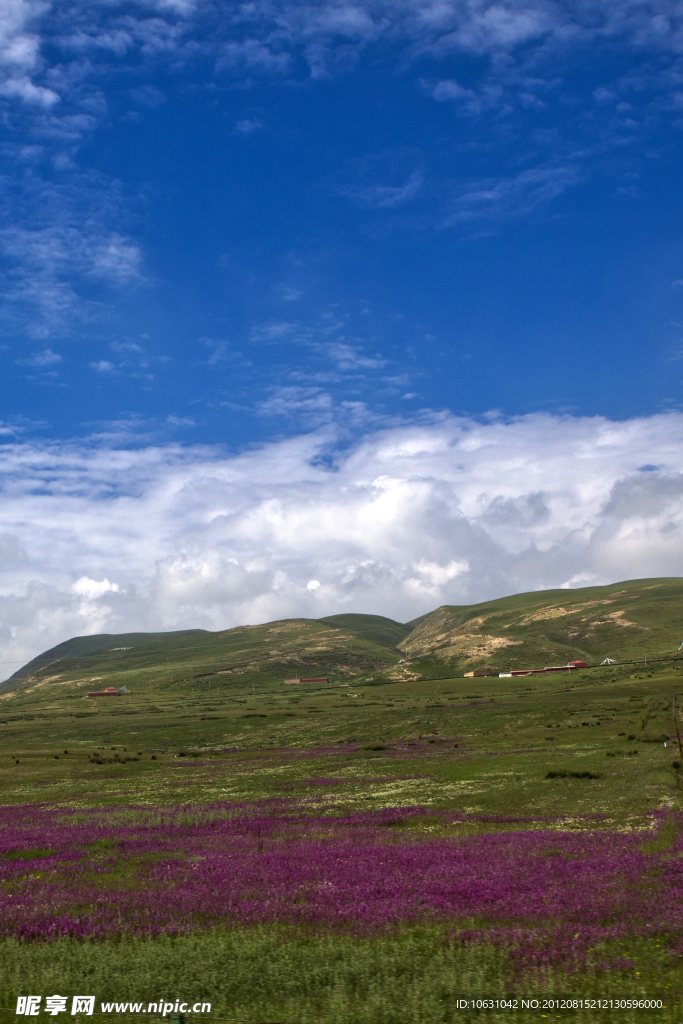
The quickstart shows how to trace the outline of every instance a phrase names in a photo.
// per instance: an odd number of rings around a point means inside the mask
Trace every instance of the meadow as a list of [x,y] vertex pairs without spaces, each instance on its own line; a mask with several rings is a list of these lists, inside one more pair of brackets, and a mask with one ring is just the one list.
[[[0,1004],[9,1018],[21,993],[96,993],[99,1003],[182,999],[209,1001],[212,1019],[306,1024],[366,1021],[381,1024],[483,1020],[680,1021],[683,984],[683,829],[672,697],[681,693],[683,660],[607,667],[564,675],[511,678],[386,679],[303,689],[257,677],[215,677],[183,694],[174,685],[97,702],[69,692],[26,688],[2,702],[0,717]],[[463,1008],[460,1001],[524,997],[540,1000],[536,1009]],[[606,1008],[543,1006],[548,997],[612,1000]],[[661,1009],[627,1009],[616,1004],[627,999],[661,999]],[[131,1014],[110,1012],[99,1019],[126,1020]]]

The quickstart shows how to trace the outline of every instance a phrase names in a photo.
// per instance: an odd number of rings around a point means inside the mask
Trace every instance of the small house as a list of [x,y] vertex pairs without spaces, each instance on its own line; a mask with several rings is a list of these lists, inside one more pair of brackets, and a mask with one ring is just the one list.
[[283,680],[285,685],[296,684],[329,684],[329,677],[318,677],[316,678],[296,678]]

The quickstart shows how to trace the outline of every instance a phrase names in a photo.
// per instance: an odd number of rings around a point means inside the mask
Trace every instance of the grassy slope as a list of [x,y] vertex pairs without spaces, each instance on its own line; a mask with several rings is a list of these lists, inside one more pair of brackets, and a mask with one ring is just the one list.
[[[14,682],[13,690],[28,693],[40,692],[58,699],[82,697],[91,689],[111,685],[120,687],[125,683],[128,689],[149,696],[176,693],[191,694],[192,690],[213,687],[226,695],[253,685],[261,689],[282,685],[284,677],[333,675],[338,681],[394,667],[400,656],[396,650],[366,634],[361,634],[313,620],[291,619],[254,626],[245,626],[217,633],[198,631],[189,635],[165,634],[162,639],[137,644],[129,650],[111,650],[112,643],[107,640],[107,650],[82,657],[63,657]],[[9,692],[6,683],[2,694]]]
[[[80,799],[88,804],[129,803],[131,784],[140,803],[177,802],[180,776],[192,800],[263,798],[279,794],[281,784],[293,785],[292,794],[306,795],[306,778],[331,775],[347,781],[348,789],[329,797],[360,809],[407,802],[493,813],[514,807],[516,813],[571,814],[593,811],[618,816],[644,812],[672,801],[674,746],[662,747],[662,736],[672,735],[671,694],[683,692],[683,659],[643,672],[620,666],[581,671],[569,678],[419,681],[367,684],[363,688],[301,690],[284,686],[252,693],[248,687],[229,693],[195,689],[194,695],[169,691],[149,699],[142,691],[108,701],[55,700],[40,690],[15,694],[0,706],[0,803]],[[546,771],[565,764],[567,759],[602,776],[588,787],[579,781],[547,782]],[[607,751],[637,749],[639,755],[605,759]],[[202,763],[177,758],[178,751],[202,752]],[[359,744],[355,753],[335,749],[343,740]],[[96,766],[89,762],[93,753],[111,763]],[[124,756],[140,756],[138,762],[117,763]],[[389,787],[377,784],[384,775],[394,780]]]
[[[316,814],[368,810],[389,806],[422,805],[427,813],[413,823],[413,839],[456,834],[435,817],[440,808],[455,808],[473,818],[456,827],[457,834],[534,827],[534,822],[494,823],[476,815],[555,815],[570,829],[643,827],[641,817],[653,809],[681,806],[670,765],[677,751],[662,746],[660,736],[671,732],[671,693],[683,690],[683,662],[635,672],[623,667],[580,672],[568,679],[401,681],[359,689],[241,693],[216,705],[206,693],[182,698],[176,693],[153,704],[138,696],[78,714],[45,699],[41,691],[18,693],[3,705],[0,721],[0,803],[106,807],[107,823],[129,815],[127,808],[191,801],[195,805],[227,800],[302,799]],[[681,989],[683,974],[678,960],[653,938],[595,954],[601,960],[624,954],[634,966],[561,978],[511,981],[504,957],[489,948],[444,944],[440,928],[408,929],[403,939],[290,938],[276,928],[128,944],[63,942],[53,949],[2,943],[0,962],[1,1005],[11,1008],[18,992],[97,992],[100,998],[151,999],[160,994],[213,1000],[212,1016],[314,1024],[323,1013],[332,1024],[361,1019],[377,1024],[457,1022],[482,1019],[453,1011],[452,997],[461,993],[499,997],[503,991],[652,996]],[[596,779],[548,779],[548,770],[569,767],[596,774]],[[588,1013],[571,1016],[578,1022],[615,1021],[615,1015]],[[625,1010],[618,1015],[621,1023],[655,1018]],[[335,745],[352,737],[358,741],[353,751]],[[508,1012],[487,1014],[487,1020],[509,1020]],[[662,1012],[655,1019],[676,1022],[681,1016]],[[606,756],[635,749],[637,756]],[[580,816],[604,813],[600,822]],[[320,778],[337,783],[320,787]]]
[[361,635],[368,636],[391,647],[397,646],[412,630],[412,626],[399,623],[383,616],[359,614],[339,614],[325,617],[317,621],[353,631]]
[[64,659],[80,658],[106,653],[118,649],[157,643],[163,643],[179,638],[206,636],[207,630],[194,629],[171,632],[111,634],[99,634],[72,638],[44,652],[23,666],[6,681],[5,691],[15,688],[17,683],[54,662]]
[[[470,606],[444,606],[404,626],[382,616],[343,614],[318,620],[292,619],[212,633],[200,630],[160,634],[131,634],[74,638],[40,656],[0,686],[0,699],[11,690],[41,691],[56,698],[81,696],[95,685],[123,685],[147,695],[178,693],[209,687],[227,696],[248,686],[263,690],[281,685],[284,678],[292,676],[331,676],[337,683],[352,679],[361,685],[372,680],[457,675],[489,665],[502,670],[560,664],[579,657],[596,666],[606,657],[624,661],[673,656],[683,636],[683,579],[636,580],[604,587],[534,592]],[[401,656],[409,663],[398,670]]]
[[601,587],[533,592],[471,606],[444,606],[413,622],[413,631],[398,645],[414,665],[448,666],[451,671],[466,671],[491,665],[503,670],[559,664],[578,658],[597,665],[606,657],[621,661],[673,655],[683,639],[683,580],[674,578],[637,580]]
[[[682,805],[670,765],[678,750],[663,746],[661,736],[672,733],[671,694],[683,692],[683,661],[643,669],[621,666],[578,672],[570,678],[410,681],[307,691],[278,685],[250,691],[249,676],[213,677],[213,689],[166,687],[110,702],[56,700],[49,687],[16,691],[0,705],[0,803],[106,808],[107,823],[149,805],[291,798],[302,800],[315,814],[374,810],[389,806],[422,805],[426,814],[413,823],[412,841],[456,834],[438,822],[438,809],[456,809],[471,817],[455,830],[460,834],[539,826],[521,816],[556,815],[567,829],[644,827],[641,814]],[[61,941],[54,947],[26,946],[10,941],[0,944],[0,1003],[9,1009],[24,992],[97,992],[100,999],[210,998],[213,1017],[314,1024],[324,1015],[329,1024],[363,1020],[376,1024],[453,1024],[484,1019],[453,1010],[453,997],[467,993],[499,998],[503,992],[643,996],[665,995],[670,1008],[657,1014],[620,1010],[618,1022],[681,1021],[679,1010],[672,1012],[670,995],[683,989],[681,961],[655,938],[595,952],[598,961],[623,955],[633,966],[583,971],[569,977],[511,979],[504,955],[489,947],[445,943],[441,928],[411,928],[398,937],[373,940],[280,933],[277,928],[215,933],[134,943]],[[301,642],[302,623],[270,624],[266,639],[281,650]],[[614,1011],[573,1013],[576,1022],[616,1021]],[[550,769],[590,771],[599,778],[547,778]],[[311,643],[332,643],[323,624],[305,635]],[[481,815],[518,816],[511,824],[482,820]],[[510,1020],[509,1011],[486,1013],[489,1021]],[[514,1014],[521,1020],[541,1019],[535,1014]],[[355,738],[354,750],[336,744]],[[580,815],[605,814],[600,822]],[[247,644],[246,629],[236,639]]]

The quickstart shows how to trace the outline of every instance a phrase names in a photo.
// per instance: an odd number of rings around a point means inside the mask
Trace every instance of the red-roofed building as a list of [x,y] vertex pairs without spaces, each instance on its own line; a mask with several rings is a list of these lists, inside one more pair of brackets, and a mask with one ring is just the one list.
[[285,685],[298,684],[329,684],[329,677],[318,677],[316,678],[296,678],[284,680]]

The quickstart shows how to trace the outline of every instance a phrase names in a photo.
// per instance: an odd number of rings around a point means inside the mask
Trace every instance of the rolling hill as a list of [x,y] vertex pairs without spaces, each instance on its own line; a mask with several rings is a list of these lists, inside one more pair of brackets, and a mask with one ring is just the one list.
[[402,624],[383,616],[360,614],[340,614],[323,618],[317,621],[349,630],[358,634],[370,637],[379,642],[392,647],[396,646],[411,632],[413,627],[408,624]]
[[619,661],[673,655],[683,639],[683,579],[669,578],[628,581],[607,586],[527,593],[470,606],[444,606],[410,623],[412,630],[397,646],[414,664],[435,663],[458,671],[496,666],[503,670],[559,664],[578,658],[597,665],[606,657]]
[[13,674],[8,682],[20,680],[33,675],[39,670],[56,661],[103,655],[109,652],[128,650],[136,646],[161,642],[167,642],[179,637],[194,637],[210,635],[206,630],[196,629],[172,632],[112,634],[99,634],[72,638],[39,655]]
[[283,678],[329,676],[336,682],[369,682],[451,676],[486,668],[497,671],[562,663],[579,658],[594,666],[607,657],[619,662],[674,656],[683,636],[683,579],[672,578],[629,581],[602,587],[533,592],[467,606],[443,606],[405,625],[378,615],[340,614],[317,620],[296,618],[220,631],[188,630],[165,633],[137,633],[73,638],[38,656],[0,685],[0,694],[27,697],[80,696],[107,685],[123,686],[153,698],[155,693],[182,695],[189,688],[227,694],[247,687],[262,690],[282,687]]
[[39,655],[0,686],[0,695],[10,692],[50,694],[68,691],[80,693],[110,685],[151,693],[155,691],[182,691],[192,687],[244,688],[245,683],[262,688],[282,684],[284,677],[332,675],[340,681],[391,669],[401,656],[395,647],[375,638],[373,622],[366,631],[354,631],[317,620],[289,619],[258,625],[242,626],[219,632],[195,631],[161,634],[130,634],[75,638]]

